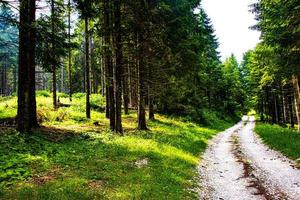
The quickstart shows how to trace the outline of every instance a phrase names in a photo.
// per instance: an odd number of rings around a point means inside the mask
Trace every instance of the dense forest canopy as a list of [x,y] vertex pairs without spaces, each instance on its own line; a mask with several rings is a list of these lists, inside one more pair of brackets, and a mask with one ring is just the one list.
[[262,0],[258,3],[252,5],[252,10],[256,15],[259,24],[252,27],[261,31],[261,41],[256,48],[245,53],[242,66],[245,73],[248,84],[247,91],[252,96],[249,100],[254,107],[260,114],[262,120],[266,120],[270,122],[284,125],[289,124],[293,127],[297,122],[299,130],[300,120],[300,102],[299,89],[300,83],[299,79],[300,69],[299,65],[300,61],[300,51],[299,41],[300,37],[299,30],[300,23],[299,16],[300,9],[298,1],[282,1]]
[[[211,114],[221,118],[236,117],[253,109],[259,112],[262,120],[266,119],[276,123],[286,124],[288,121],[293,126],[299,118],[299,26],[297,1],[279,1],[263,0],[251,6],[259,23],[252,27],[261,31],[261,42],[255,49],[245,53],[244,60],[239,64],[234,55],[221,62],[218,50],[218,43],[211,21],[203,9],[199,0],[159,1],[135,1],[51,0],[43,2],[29,1],[21,0],[19,5],[19,20],[15,20],[16,4],[9,1],[1,1],[1,70],[1,95],[10,95],[18,91],[20,109],[24,115],[24,119],[19,120],[19,130],[29,130],[36,125],[36,109],[27,109],[27,107],[36,107],[34,90],[48,90],[53,92],[53,108],[57,109],[61,106],[57,92],[68,93],[71,102],[73,93],[81,92],[86,94],[86,117],[90,119],[91,111],[90,94],[97,94],[105,96],[106,102],[105,112],[110,121],[110,128],[122,134],[122,112],[128,114],[128,109],[136,109],[138,114],[138,129],[147,129],[146,110],[149,114],[149,121],[154,119],[154,112],[186,116],[195,121],[205,124],[210,123],[206,118]],[[19,65],[16,63],[19,51]],[[26,99],[27,92],[31,97]],[[28,120],[35,123],[28,124]],[[282,17],[276,18],[279,13]]]

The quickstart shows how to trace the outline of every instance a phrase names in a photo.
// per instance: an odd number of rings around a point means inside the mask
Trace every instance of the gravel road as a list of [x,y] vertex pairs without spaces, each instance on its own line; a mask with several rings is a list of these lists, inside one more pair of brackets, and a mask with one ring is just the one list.
[[198,168],[199,176],[199,187],[198,192],[200,200],[239,200],[243,199],[248,200],[259,200],[263,199],[270,200],[284,199],[295,200],[300,200],[300,170],[294,167],[295,163],[276,151],[270,149],[262,143],[260,139],[256,135],[253,130],[255,122],[253,117],[244,116],[242,121],[229,129],[217,135],[211,142],[208,148],[202,158],[201,163]]

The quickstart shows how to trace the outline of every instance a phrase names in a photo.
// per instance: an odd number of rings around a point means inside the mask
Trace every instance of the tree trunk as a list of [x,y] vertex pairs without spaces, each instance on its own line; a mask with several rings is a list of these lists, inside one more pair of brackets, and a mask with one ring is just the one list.
[[105,112],[106,114],[105,115],[108,120],[110,117],[110,108],[109,101],[110,103],[109,94],[109,88],[110,87],[106,86],[106,96],[105,94],[106,102]]
[[18,86],[18,104],[17,125],[17,129],[22,132],[28,132],[33,128],[38,126],[37,119],[36,106],[35,83],[35,45],[36,41],[35,36],[35,10],[36,12],[35,4],[35,0],[20,0],[20,13],[19,40],[19,69],[18,73],[19,77]]
[[277,122],[276,118],[278,117],[276,117],[277,113],[277,108],[275,95],[271,90],[271,100],[270,98],[271,106],[270,108],[272,120],[272,124],[276,124]]
[[112,59],[110,57],[109,64],[109,83],[108,90],[109,108],[109,113],[110,125],[110,129],[113,131],[115,131],[115,103],[114,92],[113,75],[113,71],[112,67],[113,67]]
[[291,95],[288,97],[289,103],[289,108],[290,122],[292,128],[294,128],[295,123],[294,125],[294,120],[293,105],[293,95]]
[[115,116],[114,95],[113,76],[113,72],[112,57],[110,48],[111,40],[111,33],[110,29],[111,25],[110,14],[110,1],[104,1],[104,23],[105,31],[104,35],[105,49],[105,59],[106,89],[106,117],[109,117],[110,121],[110,128],[113,132],[115,129]]
[[52,66],[53,73],[52,71],[53,79],[53,88],[52,86],[53,92],[53,105],[54,109],[57,109],[57,95],[56,91],[57,89],[56,87],[57,83],[56,85],[57,80],[56,75],[56,71],[55,66]]
[[130,106],[134,108],[137,108],[138,102],[138,69],[139,57],[138,50],[138,37],[137,39],[138,34],[136,33],[135,32],[133,37],[134,43],[134,48],[135,52],[133,55],[133,62],[134,64],[130,67],[129,68],[129,98]]
[[154,112],[153,99],[151,95],[149,95],[148,103],[149,105],[149,120],[154,120],[155,119],[154,114]]
[[71,66],[72,68],[71,63],[71,45],[70,47],[71,43],[71,4],[70,0],[68,0],[68,42],[69,46],[68,51],[68,63],[69,79],[69,99],[71,103],[72,99],[72,75]]
[[275,115],[275,120],[278,125],[279,121],[279,117],[280,115],[279,110],[280,112],[279,106],[278,97],[276,93],[274,95],[274,101]]
[[14,84],[13,88],[14,88],[13,92],[17,92],[17,71],[15,67],[13,70],[13,80]]
[[[2,88],[2,93],[5,97],[7,94],[7,69],[5,68],[7,68],[6,64],[7,66],[6,61],[3,67],[2,80],[3,81]],[[6,58],[5,60],[7,60]]]
[[89,53],[89,27],[88,29],[89,24],[89,20],[87,16],[85,16],[85,66],[86,74],[85,72],[86,78],[86,118],[90,119],[91,118],[90,113],[90,66],[89,64],[90,60]]
[[299,132],[300,130],[300,75],[294,75],[293,78],[294,93],[295,99],[294,97],[295,105],[295,110],[297,118],[298,130]]
[[139,51],[139,55],[138,57],[139,61],[137,65],[138,73],[138,129],[141,130],[147,130],[146,122],[145,111],[146,85],[146,74],[144,58],[143,51],[144,48],[142,47],[144,46],[143,41],[144,43],[143,34],[141,33],[138,34]]
[[[105,80],[105,68],[104,63],[105,55],[102,54],[101,59],[101,94],[103,97],[106,96]],[[104,44],[103,39],[101,40],[102,46],[103,48]]]
[[264,119],[264,100],[262,97],[261,104],[260,115],[260,119],[263,123]]
[[62,64],[61,68],[60,81],[60,92],[65,92],[64,81],[64,75],[65,77],[64,72],[65,74],[64,70],[64,66]]
[[54,37],[55,33],[54,18],[54,0],[51,0],[51,32],[52,54],[53,57],[52,62],[52,66],[53,84],[53,105],[54,109],[57,109],[57,92],[56,94],[57,89],[56,84],[57,86],[56,68],[54,61],[55,59],[55,41]]
[[128,92],[129,94],[128,79],[129,67],[129,63],[127,63],[126,67],[123,69],[125,69],[123,75],[122,85],[123,89],[123,95],[124,107],[124,111],[125,115],[128,115],[129,113],[128,109],[129,101],[129,96]]
[[287,123],[287,104],[286,106],[287,102],[286,99],[286,95],[283,88],[281,86],[281,93],[282,109],[282,123],[285,124]]
[[122,97],[121,99],[122,91],[122,52],[121,23],[121,15],[120,4],[120,0],[115,0],[114,3],[114,9],[115,35],[115,60],[116,58],[115,69],[114,77],[115,83],[115,96],[114,94],[115,100],[115,131],[119,133],[123,133],[122,126],[121,113]]

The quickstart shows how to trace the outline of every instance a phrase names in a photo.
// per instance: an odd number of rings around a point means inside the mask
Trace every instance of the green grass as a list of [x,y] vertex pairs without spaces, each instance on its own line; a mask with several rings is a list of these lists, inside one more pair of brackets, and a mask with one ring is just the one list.
[[277,125],[263,124],[257,124],[255,128],[256,133],[262,138],[262,140],[272,148],[281,152],[288,157],[292,159],[297,161],[299,165],[300,163],[300,133],[296,131],[286,128],[281,127]]
[[[12,129],[0,129],[0,199],[124,199],[196,199],[195,193],[190,190],[195,187],[196,167],[199,161],[200,154],[205,150],[208,140],[219,131],[212,128],[205,128],[184,119],[167,117],[162,115],[156,115],[156,120],[148,123],[150,131],[136,131],[136,114],[132,113],[128,116],[123,116],[123,124],[126,135],[122,137],[107,130],[108,122],[103,113],[97,111],[99,106],[104,106],[103,98],[99,95],[94,95],[95,108],[92,112],[92,120],[85,120],[84,94],[76,94],[71,107],[59,109],[55,112],[51,107],[52,97],[45,92],[41,92],[37,96],[39,119],[44,127],[37,129],[29,136],[24,136]],[[16,96],[0,100],[0,118],[14,117],[16,110]],[[147,164],[139,166],[135,163],[146,159]],[[67,97],[61,97],[61,102],[69,103]],[[100,126],[93,125],[96,120]],[[228,128],[231,123],[224,123]],[[10,108],[8,112],[6,104]]]

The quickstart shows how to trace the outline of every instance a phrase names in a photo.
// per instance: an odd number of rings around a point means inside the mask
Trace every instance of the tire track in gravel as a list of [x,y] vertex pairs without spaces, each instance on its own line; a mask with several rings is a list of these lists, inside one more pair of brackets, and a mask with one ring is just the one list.
[[199,178],[200,178],[198,192],[200,200],[238,200],[242,199],[249,200],[259,200],[263,199],[270,200],[300,200],[300,170],[294,167],[294,163],[279,153],[266,147],[254,133],[253,130],[255,124],[253,116],[249,118],[244,116],[243,121],[229,129],[217,135],[211,142],[208,148],[203,155],[201,163],[198,168]]
[[260,195],[255,187],[248,187],[250,182],[249,178],[244,176],[244,168],[243,164],[239,162],[233,152],[233,140],[232,136],[238,132],[239,130],[243,128],[244,124],[245,123],[241,122],[229,129],[219,134],[214,138],[206,151],[203,156],[203,159],[200,166],[198,168],[200,179],[201,187],[198,189],[199,199],[204,200],[210,200],[214,199],[219,200],[241,200],[239,199],[256,200],[265,199],[263,195]]
[[259,137],[255,134],[253,130],[255,125],[254,117],[250,117],[249,121],[238,134],[240,148],[243,153],[244,159],[249,160],[252,170],[252,176],[254,176],[266,190],[269,196],[272,196],[272,199],[279,199],[300,200],[300,170],[295,167],[295,163],[276,151],[272,150],[262,143]]

